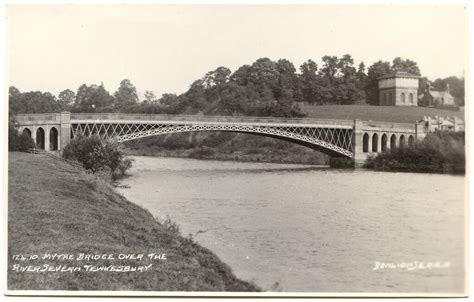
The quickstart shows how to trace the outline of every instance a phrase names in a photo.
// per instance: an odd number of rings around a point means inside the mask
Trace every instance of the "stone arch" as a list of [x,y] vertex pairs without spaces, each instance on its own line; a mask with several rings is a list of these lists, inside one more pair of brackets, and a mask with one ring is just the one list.
[[413,135],[410,135],[408,139],[408,145],[410,146],[414,146],[415,142],[415,139]]
[[413,93],[410,93],[409,96],[409,100],[410,104],[414,104],[414,102]]
[[402,134],[399,139],[399,144],[400,148],[405,147],[406,145],[406,140],[405,135]]
[[401,101],[404,105],[405,101],[405,94],[403,91],[401,94]]
[[36,148],[44,150],[45,148],[45,132],[43,128],[41,127],[39,127],[36,131]]
[[386,134],[384,133],[381,138],[381,151],[383,152],[387,150],[387,143],[388,139]]
[[30,129],[26,127],[25,127],[22,132],[23,135],[26,135],[24,134],[29,135],[27,136],[31,138],[32,137],[32,133]]
[[372,152],[378,152],[378,136],[375,132],[372,137]]
[[363,136],[363,152],[369,152],[369,134],[367,133],[366,132]]
[[59,138],[58,131],[55,127],[51,127],[49,135],[49,142],[50,150],[54,150],[52,151],[58,150],[59,141],[58,143]]
[[397,139],[397,138],[395,134],[392,134],[390,138],[390,149],[396,148],[397,144],[396,145]]

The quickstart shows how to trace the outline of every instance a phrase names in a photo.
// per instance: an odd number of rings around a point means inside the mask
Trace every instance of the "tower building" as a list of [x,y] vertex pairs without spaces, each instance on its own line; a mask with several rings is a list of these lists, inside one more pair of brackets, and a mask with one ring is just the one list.
[[414,75],[404,72],[399,72],[398,72],[383,76],[378,78],[379,100],[379,105],[384,106],[418,106],[418,96],[419,76]]

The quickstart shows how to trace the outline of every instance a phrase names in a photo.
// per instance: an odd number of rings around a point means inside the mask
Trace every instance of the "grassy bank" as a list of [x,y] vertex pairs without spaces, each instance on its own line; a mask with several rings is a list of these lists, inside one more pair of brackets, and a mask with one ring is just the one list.
[[444,117],[448,116],[453,117],[458,117],[464,120],[464,112],[456,110],[451,110],[423,107],[382,106],[356,105],[326,105],[322,106],[301,106],[302,111],[306,113],[308,118],[337,119],[345,119],[352,120],[356,119],[399,123],[414,123],[418,120],[421,120],[425,116],[429,116],[433,117],[437,116]]
[[[42,155],[9,152],[8,249],[8,290],[133,290],[156,291],[253,291],[260,290],[255,286],[236,278],[229,267],[223,263],[211,252],[179,234],[173,224],[162,224],[156,221],[149,212],[127,200],[115,192],[109,184],[59,160]],[[100,260],[87,262],[74,260],[55,261],[45,260],[20,261],[11,259],[17,254],[30,255],[35,254],[42,255],[46,253],[86,254],[166,254],[166,260],[151,260],[146,257],[140,261],[136,260]],[[45,264],[70,266],[93,265],[99,266],[120,265],[136,266],[153,264],[149,270],[142,272],[95,272],[77,271],[72,273],[58,272],[37,273],[33,272],[16,272],[11,270],[14,264],[27,265],[41,265]]]

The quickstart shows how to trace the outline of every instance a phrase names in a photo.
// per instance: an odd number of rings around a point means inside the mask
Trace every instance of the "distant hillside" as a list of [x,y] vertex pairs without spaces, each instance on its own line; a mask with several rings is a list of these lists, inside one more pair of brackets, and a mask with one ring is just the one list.
[[405,123],[412,123],[423,118],[423,116],[429,116],[433,117],[438,116],[444,117],[448,116],[453,117],[455,116],[465,120],[464,112],[441,109],[422,107],[407,107],[385,106],[351,105],[328,105],[316,106],[306,105],[304,106],[300,106],[303,112],[307,113],[307,117],[313,118],[336,119],[355,119],[392,122]]

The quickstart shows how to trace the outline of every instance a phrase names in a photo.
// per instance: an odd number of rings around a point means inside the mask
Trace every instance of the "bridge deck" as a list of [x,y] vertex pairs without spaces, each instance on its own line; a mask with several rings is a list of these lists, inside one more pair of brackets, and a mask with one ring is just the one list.
[[[347,129],[352,128],[354,124],[353,120],[307,118],[260,117],[228,116],[179,115],[145,114],[102,113],[71,113],[70,118],[70,123],[128,123],[132,124],[143,123],[168,123],[175,124],[179,123],[184,124],[206,124],[210,123],[214,124],[218,123],[227,124],[239,124],[291,126],[312,127],[326,127]],[[45,114],[20,114],[16,116],[18,122],[23,125],[30,124],[52,124],[61,122],[59,114],[55,113],[49,113]],[[383,128],[387,129],[391,128],[404,129],[410,130],[414,128],[414,124],[371,121],[363,121],[364,128]]]

